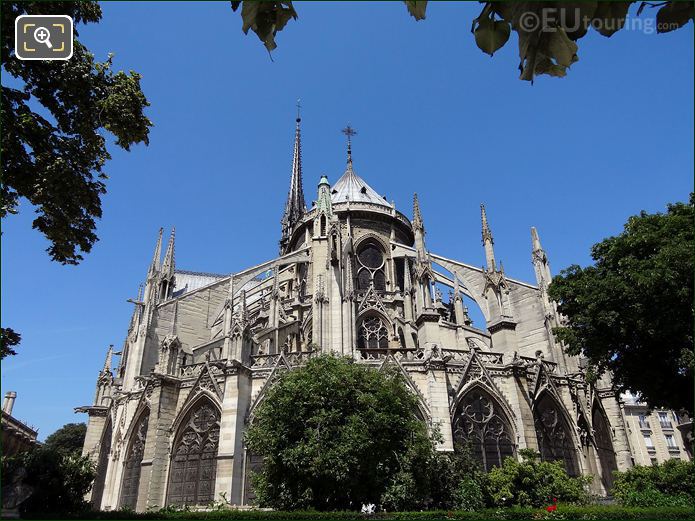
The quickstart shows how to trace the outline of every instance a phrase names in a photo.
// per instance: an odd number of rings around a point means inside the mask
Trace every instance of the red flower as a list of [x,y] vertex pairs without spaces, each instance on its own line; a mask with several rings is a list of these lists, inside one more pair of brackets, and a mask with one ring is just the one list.
[[549,512],[552,512],[557,510],[557,506],[554,504],[547,507],[546,506],[546,510]]

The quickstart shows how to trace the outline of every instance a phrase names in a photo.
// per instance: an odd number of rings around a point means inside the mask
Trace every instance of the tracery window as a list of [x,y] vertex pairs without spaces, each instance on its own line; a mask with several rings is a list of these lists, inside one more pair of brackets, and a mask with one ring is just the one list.
[[605,489],[608,490],[613,486],[613,471],[617,471],[617,464],[612,442],[612,437],[605,417],[597,405],[595,406],[592,415],[592,421],[594,432],[594,438],[597,448],[601,470],[601,477]]
[[360,248],[357,255],[358,266],[357,279],[357,285],[359,290],[367,290],[372,283],[377,291],[385,291],[386,287],[386,281],[384,268],[385,264],[385,259],[381,248],[374,243],[370,242]]
[[134,430],[131,439],[124,464],[122,488],[121,487],[120,508],[136,509],[138,493],[141,470],[141,465],[143,457],[149,417],[149,410],[146,410],[138,419]]
[[208,504],[214,500],[214,493],[220,425],[220,414],[217,408],[206,400],[202,400],[197,406],[190,411],[179,429],[174,445],[172,456],[167,502],[168,505],[197,505]]
[[485,392],[475,388],[463,398],[458,407],[454,420],[454,434],[456,441],[460,444],[470,446],[473,455],[483,470],[489,471],[494,467],[500,467],[505,457],[514,457],[515,449],[514,438],[510,424],[498,404]]
[[377,316],[372,315],[367,317],[361,322],[358,333],[358,348],[370,348],[368,349],[388,348],[388,330],[382,320]]
[[579,476],[579,470],[577,462],[577,454],[567,421],[563,418],[559,404],[545,392],[534,408],[534,422],[542,461],[563,461],[567,472],[571,476]]

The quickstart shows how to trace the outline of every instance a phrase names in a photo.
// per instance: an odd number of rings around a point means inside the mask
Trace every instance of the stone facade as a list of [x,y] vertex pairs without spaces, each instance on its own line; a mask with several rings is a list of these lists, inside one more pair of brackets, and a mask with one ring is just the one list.
[[637,465],[647,465],[661,463],[670,459],[691,460],[691,455],[688,449],[690,444],[683,439],[683,434],[680,428],[683,424],[691,425],[691,419],[679,416],[673,411],[662,409],[649,409],[647,405],[639,402],[634,397],[627,395],[624,400],[624,408],[626,425],[633,456],[633,463]]
[[[485,210],[481,205],[482,238],[487,264],[480,268],[427,250],[424,221],[415,195],[411,220],[355,174],[350,147],[345,173],[332,187],[325,175],[319,181],[315,203],[306,208],[302,184],[300,124],[297,120],[290,192],[282,221],[279,257],[227,276],[179,270],[175,265],[173,231],[163,261],[161,230],[143,290],[136,300],[125,343],[119,354],[110,349],[98,378],[94,404],[76,409],[90,415],[84,450],[97,463],[98,474],[90,500],[103,510],[129,507],[139,510],[172,504],[205,505],[223,499],[234,505],[247,505],[254,497],[247,477],[260,460],[245,449],[243,435],[275,377],[320,353],[344,355],[377,371],[387,365],[397,367],[418,399],[421,419],[444,435],[439,450],[452,451],[458,442],[469,442],[482,466],[489,469],[525,447],[539,450],[544,459],[561,459],[571,474],[594,474],[593,491],[604,494],[610,484],[612,470],[629,468],[631,457],[621,406],[608,379],[589,385],[577,358],[566,356],[551,331],[562,320],[546,292],[551,276],[547,257],[534,228],[531,232],[531,257],[536,276],[535,285],[509,278],[494,257],[493,238]],[[485,327],[474,327],[467,305],[480,307]],[[120,354],[119,367],[111,371],[112,355]]]

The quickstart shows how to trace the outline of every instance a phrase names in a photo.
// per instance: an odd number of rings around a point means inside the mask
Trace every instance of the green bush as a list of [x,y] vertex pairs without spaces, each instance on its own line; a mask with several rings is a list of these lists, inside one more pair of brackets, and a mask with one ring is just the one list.
[[86,457],[47,447],[38,447],[2,460],[2,476],[3,486],[11,482],[14,476],[20,472],[25,475],[22,482],[33,489],[32,494],[18,507],[23,517],[45,513],[55,515],[79,512],[89,507],[83,496],[90,490],[95,475],[93,463]]
[[500,506],[541,507],[549,504],[555,500],[567,503],[585,503],[588,499],[588,494],[585,487],[591,482],[591,477],[569,477],[561,461],[540,461],[539,455],[535,450],[523,449],[519,451],[522,458],[521,463],[513,458],[506,458],[502,466],[491,470],[488,475],[488,490],[493,503]]
[[[228,510],[204,512],[181,511],[177,512],[165,511],[140,513],[106,512],[90,512],[74,515],[68,518],[77,519],[113,520],[120,519],[156,519],[242,521],[321,521],[325,520],[344,521],[371,519],[377,521],[430,521],[537,520],[563,519],[568,521],[577,520],[603,520],[608,521],[617,520],[650,521],[654,520],[673,521],[690,520],[695,516],[695,512],[692,507],[636,508],[613,506],[576,506],[559,504],[556,512],[549,513],[544,508],[505,508],[491,509],[474,512],[455,510],[436,510],[412,512],[380,512],[366,518],[355,512],[283,511],[248,511]],[[47,517],[54,520],[56,516]]]
[[695,463],[676,460],[669,460],[664,463],[650,466],[636,466],[625,472],[616,472],[612,494],[623,506],[642,507],[690,506],[695,505]]

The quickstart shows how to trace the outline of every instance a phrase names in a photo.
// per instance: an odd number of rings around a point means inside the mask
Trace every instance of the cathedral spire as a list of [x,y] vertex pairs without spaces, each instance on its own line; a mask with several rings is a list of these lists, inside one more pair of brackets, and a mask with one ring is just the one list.
[[482,239],[485,250],[487,269],[493,271],[496,269],[493,246],[494,242],[493,237],[488,222],[484,204],[481,204]]
[[281,254],[285,253],[284,248],[288,240],[295,225],[299,221],[306,211],[306,207],[302,182],[301,132],[300,125],[301,121],[300,112],[301,107],[298,99],[297,104],[297,112],[293,158],[291,180],[288,195],[282,220]]
[[104,364],[102,371],[102,375],[103,374],[111,372],[111,367],[113,351],[113,345],[109,345],[106,356]]
[[424,225],[419,204],[417,193],[414,193],[413,202],[413,219],[412,223],[414,228],[421,230],[424,234]]
[[535,227],[531,227],[532,249],[532,261],[536,275],[537,280],[539,287],[544,288],[550,284],[552,277],[548,260],[546,253],[542,247],[538,233]]
[[160,228],[158,238],[154,252],[151,264],[148,271],[148,278],[159,272],[160,268],[163,228]]
[[166,279],[170,279],[173,277],[175,268],[175,228],[172,228],[171,234],[169,240],[163,263],[162,264],[162,276]]

